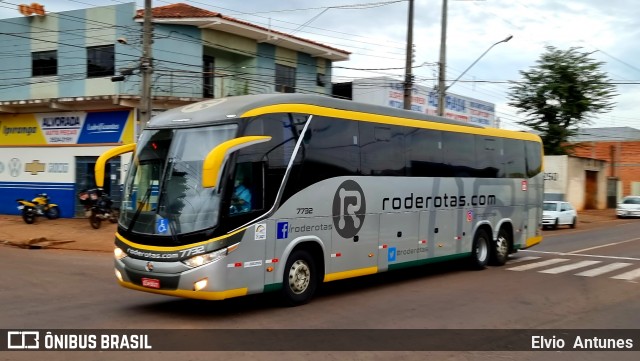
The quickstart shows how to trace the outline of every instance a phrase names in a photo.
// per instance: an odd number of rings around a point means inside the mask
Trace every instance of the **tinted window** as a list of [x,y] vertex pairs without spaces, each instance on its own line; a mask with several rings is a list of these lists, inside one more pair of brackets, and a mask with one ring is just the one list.
[[532,177],[540,173],[542,169],[542,161],[543,157],[541,144],[537,142],[526,141],[525,144],[526,157],[527,175],[528,177]]
[[409,176],[420,177],[435,177],[443,175],[445,173],[444,169],[447,168],[443,163],[442,148],[442,132],[433,130],[423,129],[411,129],[406,137],[407,171]]
[[500,164],[501,162],[501,153],[503,146],[503,140],[499,138],[483,136],[476,136],[476,155],[477,161],[478,177],[491,178],[502,178],[506,175]]
[[443,132],[443,153],[444,163],[449,165],[451,173],[449,176],[460,177],[472,177],[476,176],[475,136],[470,134],[450,132],[451,133]]
[[397,126],[364,122],[360,124],[360,130],[361,166],[363,175],[400,176],[405,175],[405,153],[404,134],[405,128]]
[[502,158],[505,175],[509,178],[524,178],[526,173],[525,165],[526,161],[525,154],[524,141],[511,139],[503,139],[503,153]]
[[[262,196],[264,200],[265,208],[270,208],[274,203],[298,138],[297,133],[304,122],[306,117],[281,113],[261,116],[250,121],[245,131],[245,135],[268,135],[272,137],[270,141],[254,145],[243,149],[238,152],[238,163],[248,162],[259,163],[263,170],[264,184]],[[303,152],[299,152],[289,178],[295,181],[298,174]],[[252,169],[256,170],[259,166],[253,165]]]
[[53,50],[54,51],[32,52],[32,76],[48,76],[57,75],[57,51]]
[[304,162],[299,180],[302,188],[326,179],[343,176],[351,176],[359,173],[360,161],[360,154],[357,142],[358,136],[358,122],[346,120],[315,116],[312,120],[302,143],[301,151],[304,155]]
[[115,61],[114,52],[114,45],[109,45],[105,46],[87,47],[87,77],[93,77],[110,76],[114,75],[114,65]]

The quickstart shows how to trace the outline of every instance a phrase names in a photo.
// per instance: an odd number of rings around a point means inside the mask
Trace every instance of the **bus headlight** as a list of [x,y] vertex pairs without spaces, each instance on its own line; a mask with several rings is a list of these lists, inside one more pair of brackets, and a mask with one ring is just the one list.
[[114,250],[114,256],[116,260],[120,260],[126,257],[127,257],[126,251],[125,253],[121,248],[117,247]]
[[237,248],[238,244],[234,245],[214,252],[198,255],[182,261],[185,264],[193,268],[199,267],[207,264],[215,262],[221,259],[233,251]]

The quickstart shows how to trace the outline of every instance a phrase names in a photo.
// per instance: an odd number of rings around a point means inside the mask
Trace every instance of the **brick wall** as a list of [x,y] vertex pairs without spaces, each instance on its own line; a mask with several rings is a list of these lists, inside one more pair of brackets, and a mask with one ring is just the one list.
[[607,161],[609,164],[607,171],[607,177],[618,177],[622,184],[622,196],[631,195],[631,182],[640,182],[640,141],[621,141],[603,142],[599,141],[597,142],[586,142],[575,148],[573,155],[580,157],[593,158]]

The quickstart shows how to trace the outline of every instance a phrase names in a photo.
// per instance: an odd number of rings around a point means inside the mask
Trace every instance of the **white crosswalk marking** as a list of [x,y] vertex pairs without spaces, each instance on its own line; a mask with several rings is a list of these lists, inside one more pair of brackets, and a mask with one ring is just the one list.
[[636,269],[632,271],[631,271],[611,277],[611,278],[616,279],[629,280],[633,280],[637,278],[640,278],[640,269]]
[[596,261],[584,260],[586,261],[582,261],[570,264],[545,270],[539,272],[543,273],[552,274],[557,274],[565,272],[572,270],[589,266],[596,264],[601,263],[601,261]]
[[507,264],[510,264],[533,260],[541,258],[537,256],[524,256],[526,257],[521,257],[513,259],[508,260]]
[[616,262],[596,268],[575,274],[578,276],[591,277],[597,276],[614,271],[620,269],[630,266],[632,263]]
[[530,264],[509,268],[506,270],[517,271],[523,271],[547,266],[563,262],[568,261],[568,259],[564,259],[557,258],[553,259],[549,259],[544,261],[532,263]]

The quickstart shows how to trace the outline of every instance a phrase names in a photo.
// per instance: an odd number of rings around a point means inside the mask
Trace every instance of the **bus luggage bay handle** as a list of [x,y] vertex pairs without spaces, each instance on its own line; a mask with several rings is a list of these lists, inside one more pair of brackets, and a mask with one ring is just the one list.
[[246,147],[271,140],[272,136],[246,136],[229,140],[220,144],[211,150],[204,159],[202,175],[202,186],[205,188],[214,188],[218,186],[219,182],[220,172],[228,157],[233,152]]
[[104,180],[105,166],[107,161],[116,156],[126,153],[134,151],[136,147],[136,143],[132,143],[119,146],[111,149],[105,152],[99,156],[96,162],[94,170],[96,186],[101,188],[104,184]]

